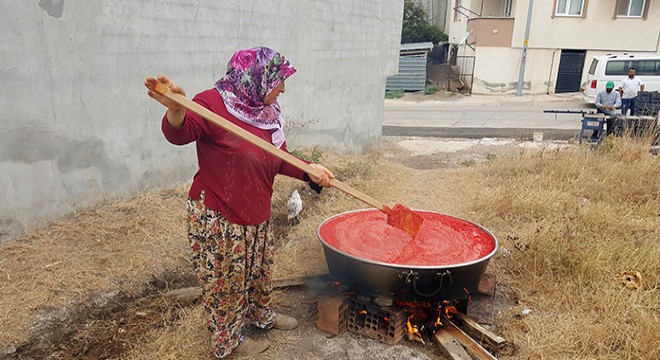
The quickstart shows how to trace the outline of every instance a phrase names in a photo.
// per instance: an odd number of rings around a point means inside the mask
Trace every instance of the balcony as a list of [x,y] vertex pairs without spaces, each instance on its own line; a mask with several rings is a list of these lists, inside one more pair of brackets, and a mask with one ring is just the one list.
[[484,47],[511,47],[512,41],[515,18],[486,17],[470,18],[467,23],[467,29],[468,33],[467,44],[473,47],[477,46]]

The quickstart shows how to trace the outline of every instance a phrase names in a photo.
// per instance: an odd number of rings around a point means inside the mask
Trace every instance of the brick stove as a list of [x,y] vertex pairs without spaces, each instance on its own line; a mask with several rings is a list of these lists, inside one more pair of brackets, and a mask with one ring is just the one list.
[[403,309],[391,306],[387,307],[381,307],[375,304],[364,301],[364,299],[358,296],[353,296],[348,299],[346,328],[350,331],[392,345],[396,345],[406,335],[407,325],[406,327],[407,315]]
[[[452,303],[444,302],[435,304],[429,303],[396,302],[390,299],[372,298],[349,292],[340,293],[319,299],[317,304],[318,316],[316,323],[319,330],[334,335],[338,335],[345,331],[361,335],[391,345],[399,344],[403,338],[415,339],[414,330],[410,332],[411,319],[422,311],[431,312],[425,323],[412,324],[429,329],[430,326],[432,331],[418,331],[416,340],[424,342],[423,337],[431,337],[441,348],[446,347],[447,337],[454,338],[473,352],[482,352],[484,355],[477,358],[494,359],[488,352],[452,323],[446,316],[442,315],[442,323],[433,324],[434,320],[440,319],[439,314],[444,307],[451,304],[457,312],[455,320],[471,335],[481,340],[496,352],[504,345],[505,340],[493,334],[481,326],[478,322],[490,324],[495,291],[495,277],[485,274],[478,292],[470,296],[469,300]],[[471,309],[480,309],[474,313],[481,320],[477,322],[464,314]],[[457,349],[444,349],[450,358],[459,360],[460,356],[451,357],[451,353],[456,353]],[[459,351],[466,351],[459,346]]]

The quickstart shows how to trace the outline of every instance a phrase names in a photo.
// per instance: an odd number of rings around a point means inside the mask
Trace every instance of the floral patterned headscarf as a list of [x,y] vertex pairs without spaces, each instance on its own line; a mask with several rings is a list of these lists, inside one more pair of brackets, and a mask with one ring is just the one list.
[[267,47],[257,47],[237,51],[230,59],[226,74],[216,82],[215,87],[219,92],[224,101],[226,107],[229,112],[240,120],[261,129],[270,130],[272,134],[272,143],[279,148],[284,142],[284,122],[279,104],[275,102],[270,105],[264,105],[263,100],[264,96],[278,86],[286,79],[297,71],[287,59],[279,53]]

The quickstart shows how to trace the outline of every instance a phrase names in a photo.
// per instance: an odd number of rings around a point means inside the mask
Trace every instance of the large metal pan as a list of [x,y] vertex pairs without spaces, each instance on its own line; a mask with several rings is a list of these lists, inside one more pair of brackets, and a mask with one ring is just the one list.
[[[385,297],[399,300],[412,301],[432,301],[464,299],[471,293],[476,291],[491,257],[496,254],[498,247],[498,242],[494,235],[481,226],[474,224],[488,235],[493,242],[493,249],[488,255],[473,261],[449,265],[435,266],[415,266],[394,264],[375,261],[354,256],[331,246],[321,235],[321,228],[336,217],[351,213],[374,210],[363,209],[351,211],[335,215],[322,222],[318,228],[317,235],[323,246],[328,267],[332,277],[359,293],[376,297]],[[452,217],[457,220],[472,224],[460,218]]]

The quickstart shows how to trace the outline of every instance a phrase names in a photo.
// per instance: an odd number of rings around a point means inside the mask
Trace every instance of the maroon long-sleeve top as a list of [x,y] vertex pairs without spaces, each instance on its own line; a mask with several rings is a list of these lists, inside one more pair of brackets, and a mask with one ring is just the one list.
[[[168,141],[176,145],[184,145],[195,141],[199,168],[195,175],[188,195],[193,199],[197,199],[203,189],[205,192],[204,204],[207,208],[215,210],[232,223],[243,225],[255,225],[263,223],[270,218],[274,178],[278,173],[302,180],[309,180],[304,172],[221,128],[205,120],[191,111],[187,111],[182,129],[172,128],[165,115],[162,122],[162,131]],[[206,108],[266,141],[271,142],[271,133],[242,122],[228,112],[217,90],[211,88],[196,95],[193,100]],[[287,151],[285,142],[281,149]]]

